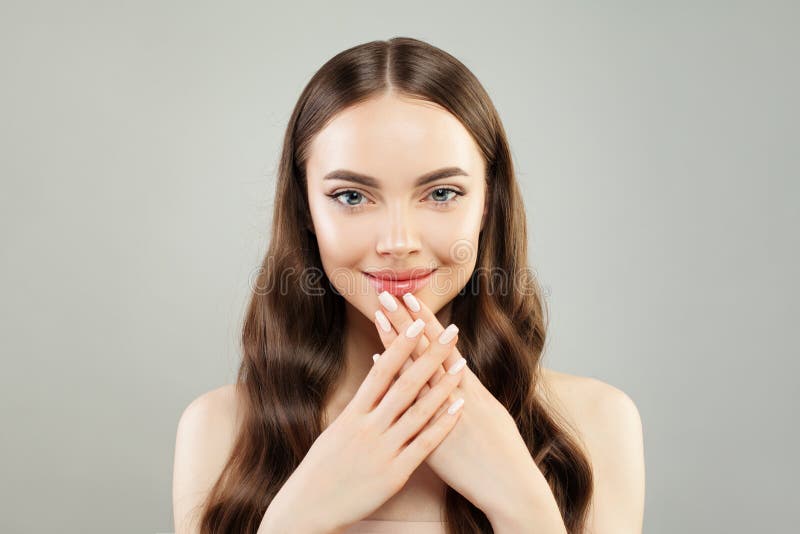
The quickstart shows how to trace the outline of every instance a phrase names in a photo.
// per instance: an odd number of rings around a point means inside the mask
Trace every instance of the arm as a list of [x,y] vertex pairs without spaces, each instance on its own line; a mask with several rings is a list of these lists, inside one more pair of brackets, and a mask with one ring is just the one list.
[[589,412],[591,419],[587,425],[586,438],[594,466],[595,487],[587,522],[587,532],[594,534],[621,533],[642,533],[645,498],[645,466],[642,421],[638,410],[632,399],[622,391],[610,385],[598,381],[599,390],[594,410]]
[[[642,533],[645,487],[643,436],[640,414],[634,402],[621,390],[600,381],[593,379],[586,383],[586,391],[579,396],[585,400],[573,414],[586,443],[593,468],[594,488],[584,532],[593,534]],[[517,489],[486,514],[497,534],[526,532],[545,533],[566,533],[555,498],[540,471],[536,468],[520,478],[521,489]]]
[[489,509],[486,514],[496,534],[514,534],[525,533],[548,534],[567,534],[557,502],[546,480],[534,462],[532,460],[530,469],[521,472],[518,481],[520,486],[509,493],[500,504]]
[[338,534],[345,529],[317,522],[317,514],[307,513],[290,504],[285,503],[286,497],[293,490],[293,486],[298,483],[298,479],[290,476],[281,489],[272,500],[260,524],[256,534]]
[[173,500],[174,530],[176,534],[194,534],[199,532],[199,521],[203,511],[204,501],[222,471],[230,453],[233,438],[232,395],[231,386],[224,386],[201,395],[190,403],[181,415],[177,428],[174,457],[172,494]]
[[[184,411],[179,420],[176,439],[173,475],[173,509],[175,534],[197,534],[199,530],[199,521],[204,509],[205,499],[222,472],[231,453],[236,433],[236,394],[234,385],[228,385],[208,392],[195,399]],[[317,519],[313,514],[299,513],[289,505],[283,504],[289,491],[298,483],[297,477],[290,477],[268,507],[257,532],[261,534],[336,534],[339,529],[316,523]]]

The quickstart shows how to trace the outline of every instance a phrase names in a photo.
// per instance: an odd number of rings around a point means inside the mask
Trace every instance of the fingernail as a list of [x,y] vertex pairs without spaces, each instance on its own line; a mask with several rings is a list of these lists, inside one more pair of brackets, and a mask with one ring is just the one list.
[[450,342],[455,336],[459,332],[458,327],[454,324],[450,324],[441,334],[438,339],[440,344],[446,344]]
[[464,400],[463,398],[459,398],[451,404],[451,405],[448,409],[448,413],[452,415],[456,413],[463,405],[464,404]]
[[379,357],[379,353],[378,355],[377,353],[373,355],[373,358],[372,356],[374,362],[376,362]]
[[411,310],[415,312],[419,312],[421,308],[415,296],[411,293],[407,293],[403,295],[403,299],[406,304]]
[[463,368],[466,363],[466,362],[465,358],[461,357],[459,361],[452,365],[448,371],[448,373],[452,375],[457,373],[458,372]]
[[425,325],[424,321],[421,319],[416,319],[407,329],[405,334],[407,338],[412,338],[419,334],[423,329]]
[[378,322],[382,329],[386,332],[391,332],[391,325],[388,320],[388,319],[382,311],[376,309],[375,316]]
[[387,291],[383,291],[383,292],[379,294],[379,300],[384,307],[391,312],[397,311],[398,307],[398,304],[393,296]]

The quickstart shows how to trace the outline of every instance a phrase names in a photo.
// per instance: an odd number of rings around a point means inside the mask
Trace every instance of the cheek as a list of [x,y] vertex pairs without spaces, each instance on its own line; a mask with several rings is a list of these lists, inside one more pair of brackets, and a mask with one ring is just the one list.
[[477,248],[480,229],[480,213],[472,205],[468,211],[461,213],[459,217],[440,217],[428,227],[435,228],[435,232],[429,233],[426,239],[441,265],[456,269],[472,271],[477,259]]
[[358,280],[358,274],[353,272],[353,268],[358,268],[368,254],[370,241],[363,228],[345,217],[339,216],[329,210],[316,210],[313,215],[315,233],[325,274],[340,293],[347,294],[352,292]]
[[433,276],[430,284],[425,288],[429,294],[438,298],[447,301],[454,297],[468,282],[473,272],[476,263],[477,241],[477,236],[466,235],[463,231],[446,236],[438,235],[431,245],[437,257],[439,267]]
[[331,258],[331,260],[341,264],[346,264],[363,256],[364,250],[368,245],[369,239],[365,233],[363,227],[354,226],[350,229],[348,224],[338,223],[324,224],[320,227],[317,227],[317,239],[322,253]]
[[435,224],[436,231],[429,234],[426,240],[435,255],[440,266],[439,270],[435,273],[428,290],[431,295],[443,301],[448,301],[464,288],[472,275],[476,266],[482,209],[482,203],[472,203],[457,217],[440,217]]

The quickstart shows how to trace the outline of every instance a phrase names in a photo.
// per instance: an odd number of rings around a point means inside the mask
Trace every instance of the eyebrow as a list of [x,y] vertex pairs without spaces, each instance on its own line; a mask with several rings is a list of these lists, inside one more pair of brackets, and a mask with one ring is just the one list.
[[[366,175],[343,169],[339,169],[330,172],[324,176],[323,180],[330,180],[335,179],[353,182],[369,187],[378,188],[380,184],[376,178]],[[469,176],[467,172],[458,167],[445,167],[425,174],[416,179],[414,186],[419,187],[437,180],[454,176]]]

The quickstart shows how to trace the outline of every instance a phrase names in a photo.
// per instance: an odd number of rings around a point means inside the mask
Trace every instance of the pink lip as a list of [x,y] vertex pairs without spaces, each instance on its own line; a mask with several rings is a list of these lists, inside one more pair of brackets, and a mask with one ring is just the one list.
[[[421,276],[409,278],[410,274],[420,273],[420,270],[415,271],[381,271],[373,273],[364,273],[378,293],[386,291],[398,297],[406,293],[413,293],[425,286],[430,282],[431,276],[435,270],[434,269]],[[392,277],[386,273],[395,273]]]

